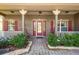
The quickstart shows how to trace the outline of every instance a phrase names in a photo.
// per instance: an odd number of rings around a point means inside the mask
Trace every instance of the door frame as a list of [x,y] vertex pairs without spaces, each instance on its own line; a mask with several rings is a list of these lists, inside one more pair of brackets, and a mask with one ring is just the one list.
[[[37,33],[37,31],[34,31],[34,22],[38,22],[36,23],[41,22],[41,28],[44,21],[45,25],[45,31],[41,33],[43,34],[40,36],[46,36],[46,20],[41,19],[41,20],[34,19],[32,22],[33,24],[33,29],[32,33],[33,31],[33,36],[38,36]],[[42,28],[41,29],[42,31]]]
[[[42,21],[41,21],[37,21],[37,36],[41,35],[42,36],[43,35],[42,30]],[[41,33],[38,33],[38,23],[40,22],[41,24]]]

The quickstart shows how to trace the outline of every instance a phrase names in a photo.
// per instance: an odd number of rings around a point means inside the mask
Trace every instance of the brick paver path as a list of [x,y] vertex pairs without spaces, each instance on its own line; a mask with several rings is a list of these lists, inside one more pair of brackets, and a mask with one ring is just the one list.
[[47,44],[47,40],[44,38],[34,38],[32,39],[33,43],[31,49],[29,53],[24,53],[25,56],[25,54],[28,55],[78,55],[79,54],[79,50],[49,50],[46,45]]

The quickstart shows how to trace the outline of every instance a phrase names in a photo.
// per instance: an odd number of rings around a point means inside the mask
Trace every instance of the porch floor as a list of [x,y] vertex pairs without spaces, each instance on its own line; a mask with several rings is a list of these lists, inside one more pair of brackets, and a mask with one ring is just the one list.
[[30,51],[28,52],[30,53],[25,53],[22,55],[79,55],[79,50],[49,50],[47,46],[46,47],[47,43],[47,39],[45,38],[32,38],[33,43]]

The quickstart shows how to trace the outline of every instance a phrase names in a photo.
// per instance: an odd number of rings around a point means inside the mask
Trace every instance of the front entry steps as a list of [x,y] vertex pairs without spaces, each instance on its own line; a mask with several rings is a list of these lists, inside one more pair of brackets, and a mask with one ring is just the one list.
[[35,38],[45,38],[45,36],[32,36]]

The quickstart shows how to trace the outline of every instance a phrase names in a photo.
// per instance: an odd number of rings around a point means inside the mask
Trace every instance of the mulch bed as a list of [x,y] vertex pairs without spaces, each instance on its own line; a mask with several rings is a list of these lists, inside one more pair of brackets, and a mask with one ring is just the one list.
[[[17,48],[14,46],[10,45],[6,47],[0,47],[0,55],[5,53],[9,52],[20,49],[21,48]],[[26,48],[27,45],[24,45],[26,46],[22,48]]]

